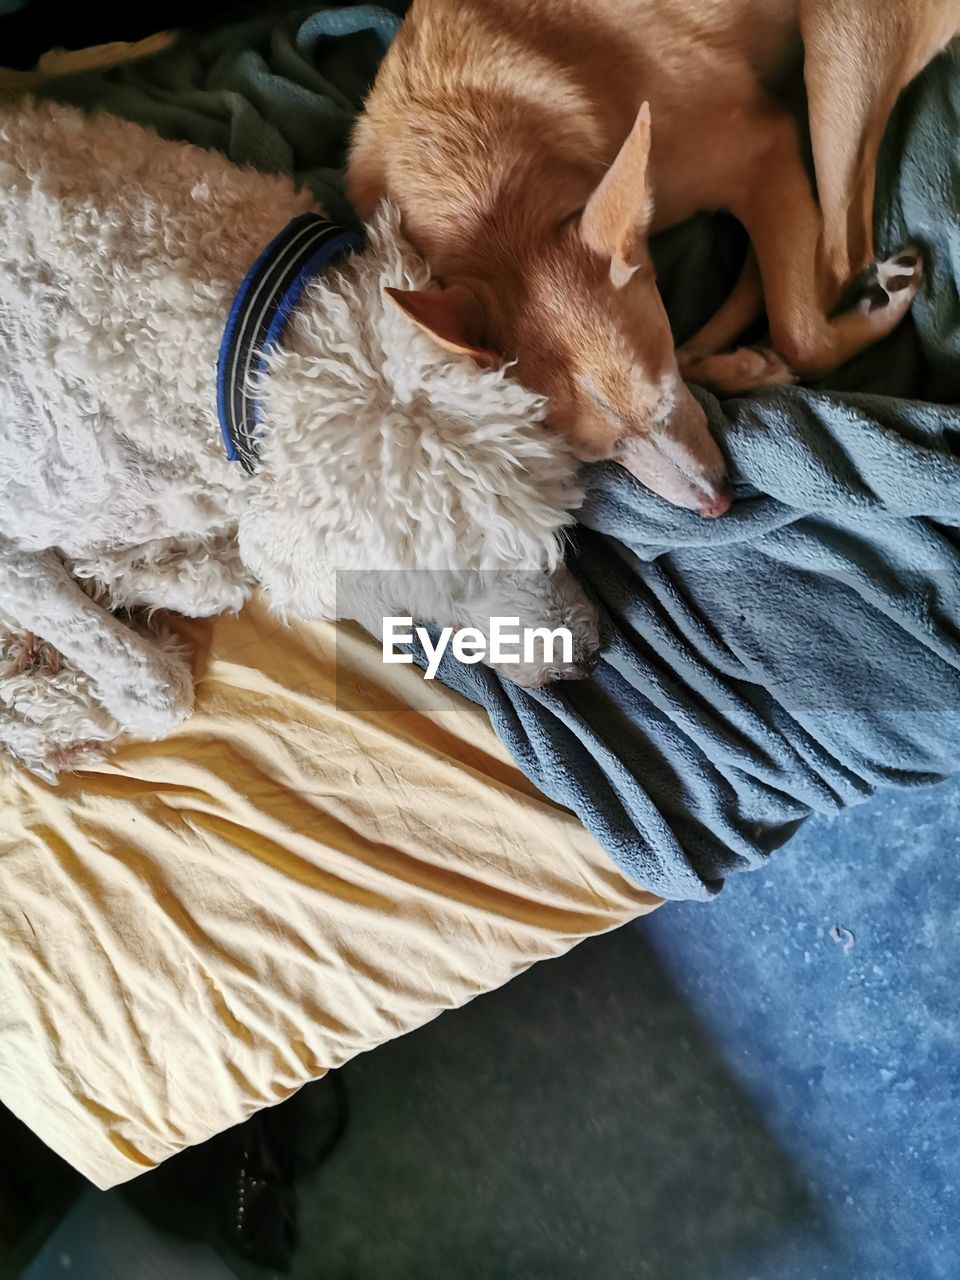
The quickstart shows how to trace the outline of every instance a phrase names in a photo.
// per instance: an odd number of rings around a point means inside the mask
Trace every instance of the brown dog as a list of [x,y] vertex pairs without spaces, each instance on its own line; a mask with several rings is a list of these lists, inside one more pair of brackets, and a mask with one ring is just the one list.
[[[723,390],[742,390],[824,372],[891,332],[907,310],[921,280],[920,255],[909,249],[877,264],[871,235],[875,161],[887,118],[901,90],[960,28],[960,0],[417,0],[385,60],[355,132],[350,163],[351,195],[364,218],[386,196],[400,207],[405,232],[432,265],[438,287],[393,295],[411,319],[449,348],[488,363],[515,360],[518,378],[548,398],[550,418],[586,460],[617,457],[652,490],[711,517],[730,505],[722,457],[680,373]],[[677,356],[647,251],[647,235],[703,209],[728,209],[744,223],[753,244],[740,281],[717,315]],[[770,345],[724,352],[766,305]],[[864,290],[852,309],[831,315],[846,284],[866,270]],[[803,75],[810,128],[787,107],[789,90]],[[811,143],[818,201],[804,156]]]

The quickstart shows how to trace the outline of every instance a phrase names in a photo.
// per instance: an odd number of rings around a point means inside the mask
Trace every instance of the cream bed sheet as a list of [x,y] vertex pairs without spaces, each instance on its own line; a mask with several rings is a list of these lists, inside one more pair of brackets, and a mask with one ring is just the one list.
[[655,907],[659,900],[627,881],[573,817],[543,798],[515,768],[481,712],[408,666],[384,666],[373,643],[354,629],[324,625],[283,627],[257,602],[235,618],[177,624],[196,647],[197,715],[166,742],[128,745],[103,765],[49,786],[20,771],[0,779],[0,1100],[99,1188],[113,1186],[283,1098],[313,1077],[504,982],[533,963]]

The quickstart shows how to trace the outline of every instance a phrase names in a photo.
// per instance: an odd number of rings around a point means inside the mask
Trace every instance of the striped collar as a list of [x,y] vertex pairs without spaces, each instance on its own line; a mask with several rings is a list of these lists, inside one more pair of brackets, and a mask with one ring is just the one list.
[[256,387],[265,365],[308,281],[321,269],[346,252],[363,246],[363,235],[333,225],[315,213],[306,213],[292,220],[263,251],[242,282],[229,313],[221,344],[217,367],[217,411],[228,459],[239,462],[252,475],[258,464],[261,406]]

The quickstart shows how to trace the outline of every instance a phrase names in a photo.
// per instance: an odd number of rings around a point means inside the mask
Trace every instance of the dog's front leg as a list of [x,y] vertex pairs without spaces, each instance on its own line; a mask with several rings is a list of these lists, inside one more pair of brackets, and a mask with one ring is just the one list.
[[111,609],[161,608],[191,617],[207,617],[240,610],[253,589],[254,581],[241,560],[234,530],[228,529],[214,536],[158,539],[149,543],[97,555],[88,559],[70,561],[70,571],[75,578],[90,581],[103,590]]
[[756,253],[749,245],[740,275],[732,291],[717,312],[689,339],[677,349],[678,362],[685,377],[688,368],[733,346],[737,340],[753,323],[762,317],[764,310],[763,288]]
[[24,553],[0,539],[0,608],[22,627],[35,634],[86,673],[95,682],[102,704],[123,730],[152,739],[166,735],[191,712],[193,703],[192,676],[186,663],[165,653],[117,620],[82,592],[55,552]]

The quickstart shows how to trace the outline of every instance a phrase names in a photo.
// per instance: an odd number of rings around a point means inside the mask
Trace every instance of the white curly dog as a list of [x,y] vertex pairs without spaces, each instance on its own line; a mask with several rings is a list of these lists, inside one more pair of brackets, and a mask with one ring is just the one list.
[[[226,456],[217,415],[215,376],[223,329],[238,287],[265,245],[314,202],[288,179],[238,168],[217,154],[165,140],[134,123],[29,100],[0,107],[0,609],[7,625],[0,652],[0,745],[46,777],[72,762],[63,743],[124,732],[159,738],[192,710],[192,681],[185,655],[170,643],[116,615],[119,611],[167,609],[196,617],[237,609],[258,584],[278,610],[313,619],[354,618],[374,630],[385,614],[410,615],[425,623],[484,627],[493,613],[520,617],[522,626],[570,627],[578,641],[573,663],[511,666],[507,673],[528,686],[587,672],[598,646],[595,613],[562,563],[565,530],[580,499],[573,456],[543,424],[544,404],[509,378],[442,351],[383,296],[385,287],[423,288],[429,269],[402,241],[394,210],[382,208],[368,231],[368,246],[310,280],[257,385],[261,411],[260,464],[252,475]],[[39,694],[24,667],[44,659],[50,677]],[[59,654],[74,685],[60,689]]]

